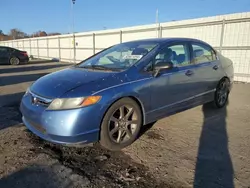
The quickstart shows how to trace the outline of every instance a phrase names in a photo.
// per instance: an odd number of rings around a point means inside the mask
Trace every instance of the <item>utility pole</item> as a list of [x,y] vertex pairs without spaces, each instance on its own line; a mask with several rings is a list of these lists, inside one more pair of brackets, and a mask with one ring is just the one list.
[[160,37],[159,32],[160,27],[159,18],[159,12],[157,8],[156,11],[156,21],[155,19],[156,25],[156,35],[158,39]]
[[158,24],[159,20],[159,12],[157,8],[156,13],[156,24]]
[[75,34],[74,27],[75,23],[74,16],[74,7],[76,0],[72,0],[71,7],[72,22],[72,28],[73,42],[72,41],[73,45],[73,55],[74,53],[73,61],[75,64],[76,58],[76,53],[75,38]]

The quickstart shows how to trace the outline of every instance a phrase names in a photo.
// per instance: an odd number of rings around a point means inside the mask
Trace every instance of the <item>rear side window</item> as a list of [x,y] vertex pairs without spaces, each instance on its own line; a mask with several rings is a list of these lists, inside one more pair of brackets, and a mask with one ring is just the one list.
[[202,44],[192,44],[193,54],[193,58],[192,62],[196,63],[196,64],[209,62],[217,60],[216,59],[216,55],[213,49],[210,47],[206,45]]
[[8,51],[7,48],[1,47],[0,48],[0,52],[2,52],[3,53]]
[[12,48],[8,48],[9,53],[10,52],[12,52],[16,51],[16,50]]

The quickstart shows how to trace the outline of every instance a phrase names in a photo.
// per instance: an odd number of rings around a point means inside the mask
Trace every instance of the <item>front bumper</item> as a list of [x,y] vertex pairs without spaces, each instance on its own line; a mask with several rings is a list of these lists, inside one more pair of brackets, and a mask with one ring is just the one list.
[[71,144],[73,145],[85,143],[90,143],[98,141],[99,137],[99,132],[101,120],[101,114],[97,114],[98,110],[98,105],[95,105],[83,108],[68,110],[57,110],[59,111],[46,110],[46,107],[40,105],[36,105],[32,104],[31,99],[31,95],[29,94],[23,97],[20,107],[20,110],[23,116],[22,118],[23,122],[29,130],[35,134],[43,139],[54,143],[70,145]]

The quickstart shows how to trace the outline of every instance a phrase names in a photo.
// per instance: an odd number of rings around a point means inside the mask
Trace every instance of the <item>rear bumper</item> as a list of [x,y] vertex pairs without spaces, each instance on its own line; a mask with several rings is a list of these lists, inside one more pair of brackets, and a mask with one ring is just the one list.
[[24,58],[20,58],[20,62],[23,63],[28,63],[29,61],[29,57],[22,57]]
[[99,137],[99,133],[101,118],[101,114],[97,114],[98,110],[98,106],[91,106],[84,108],[75,109],[69,110],[60,110],[56,111],[46,110],[46,107],[42,106],[35,105],[31,103],[31,96],[28,94],[23,97],[20,107],[21,112],[23,117],[22,118],[23,122],[29,130],[35,134],[43,139],[54,143],[70,145],[83,144],[90,143],[98,141]]

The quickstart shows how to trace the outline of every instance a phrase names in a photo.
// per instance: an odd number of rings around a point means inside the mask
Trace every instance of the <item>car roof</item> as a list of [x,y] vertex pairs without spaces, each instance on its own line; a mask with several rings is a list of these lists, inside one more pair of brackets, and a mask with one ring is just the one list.
[[12,47],[6,46],[0,46],[2,48],[10,48]]
[[170,38],[156,38],[144,39],[129,41],[132,42],[155,42],[159,43],[174,42],[184,42],[182,41],[186,42],[184,41],[188,42],[188,41],[192,42],[196,42],[203,43],[207,44],[207,43],[198,39],[190,38],[182,38],[176,37],[172,37]]
[[6,48],[16,50],[18,51],[18,49],[12,47],[6,46],[0,46],[0,48]]

